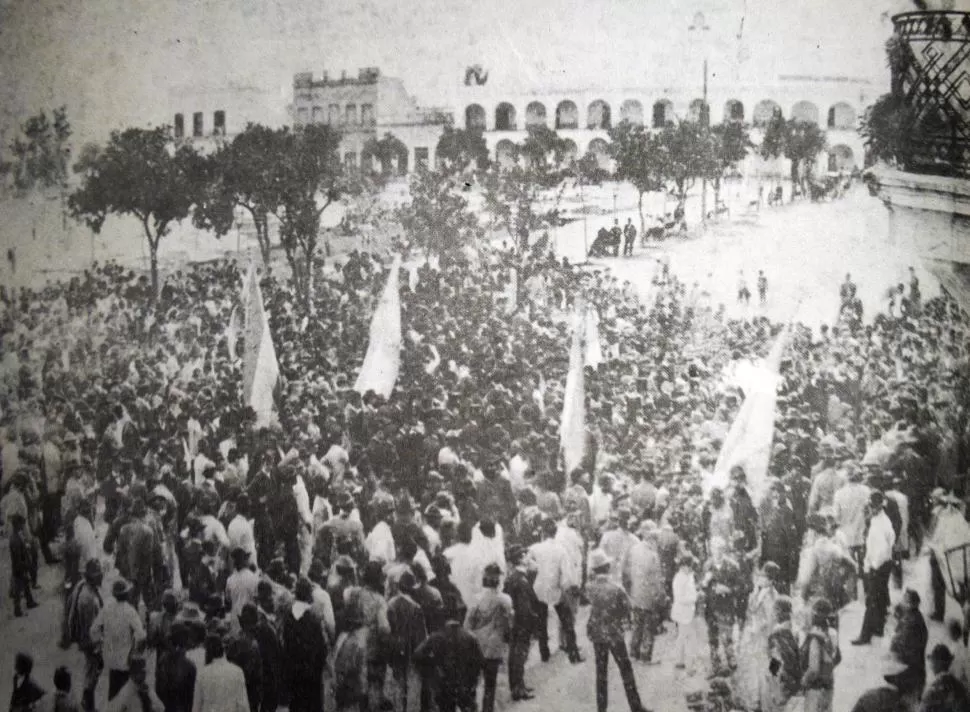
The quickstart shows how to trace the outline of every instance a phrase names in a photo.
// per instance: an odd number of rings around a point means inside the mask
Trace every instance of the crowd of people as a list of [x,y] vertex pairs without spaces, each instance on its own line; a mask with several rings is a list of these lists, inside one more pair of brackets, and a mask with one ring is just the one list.
[[[355,252],[322,270],[307,304],[274,275],[261,282],[282,377],[275,398],[279,422],[262,429],[241,395],[240,273],[232,262],[196,263],[168,276],[154,301],[147,280],[115,264],[97,265],[69,282],[2,295],[2,518],[9,527],[14,615],[30,615],[40,558],[64,567],[63,647],[77,646],[85,661],[80,707],[92,711],[100,678],[107,678],[108,710],[308,710],[473,709],[494,710],[499,669],[505,664],[512,701],[531,698],[525,667],[534,640],[543,663],[554,658],[549,613],[559,621],[559,646],[570,664],[594,660],[598,711],[606,712],[609,657],[618,665],[631,712],[643,711],[634,662],[656,664],[656,637],[671,635],[676,669],[712,676],[707,694],[688,700],[695,709],[830,710],[840,650],[834,633],[840,609],[856,597],[855,576],[863,578],[867,617],[857,643],[888,632],[888,587],[903,558],[926,551],[935,562],[933,601],[945,593],[933,525],[943,511],[961,511],[967,453],[967,318],[950,299],[910,297],[902,313],[878,315],[871,323],[845,317],[820,333],[767,320],[732,320],[665,268],[655,276],[649,298],[603,271],[498,251],[406,269],[401,279],[402,365],[391,398],[353,390],[387,268],[377,256]],[[778,338],[788,338],[780,369],[774,440],[767,473],[731,468],[728,488],[710,487],[711,473],[747,393],[728,376],[740,361],[764,358]],[[602,358],[586,370],[586,440],[582,465],[564,470],[558,436],[570,342],[568,314],[579,301],[596,311]],[[12,710],[72,699],[70,672],[58,669],[51,695],[31,679],[31,656],[18,656]],[[926,682],[925,658],[893,643],[906,670],[884,694],[919,700]],[[706,629],[710,660],[696,658],[698,629]],[[769,480],[760,502],[750,494],[754,476]],[[575,628],[585,616],[587,651]],[[518,298],[509,303],[512,266]],[[934,649],[934,672],[946,656]]]

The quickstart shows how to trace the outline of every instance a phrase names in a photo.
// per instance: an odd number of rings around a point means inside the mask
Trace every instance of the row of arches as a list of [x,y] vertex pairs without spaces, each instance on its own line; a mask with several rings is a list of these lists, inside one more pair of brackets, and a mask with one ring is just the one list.
[[[607,130],[613,126],[612,110],[608,102],[598,99],[588,105],[583,124],[579,108],[571,99],[559,102],[552,117],[552,127],[558,130],[580,129]],[[549,126],[550,119],[545,104],[534,100],[526,106],[524,120],[520,126],[516,108],[510,102],[501,102],[495,107],[492,128],[497,131],[515,131],[537,126]],[[839,130],[855,129],[856,110],[847,102],[839,102],[829,108],[826,122],[827,128]],[[661,128],[675,118],[673,103],[666,98],[653,103],[650,124],[653,128]],[[776,112],[784,113],[778,102],[768,99],[757,103],[750,118],[754,126],[765,126]],[[619,120],[641,125],[645,123],[644,106],[639,100],[630,99],[620,105]],[[465,110],[465,125],[466,129],[488,130],[487,111],[479,104],[469,104]],[[789,117],[818,124],[820,120],[820,111],[817,105],[809,101],[799,101],[791,107]],[[736,99],[728,99],[723,108],[723,121],[743,121],[747,119],[744,103]],[[695,99],[689,104],[688,117],[694,121],[700,121],[706,108],[702,99]]]

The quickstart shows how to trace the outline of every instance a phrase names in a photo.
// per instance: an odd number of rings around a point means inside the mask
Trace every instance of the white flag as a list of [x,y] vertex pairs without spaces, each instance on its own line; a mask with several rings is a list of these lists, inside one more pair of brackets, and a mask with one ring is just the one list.
[[400,351],[402,343],[400,298],[399,287],[400,257],[396,257],[392,264],[390,274],[371,321],[368,348],[353,390],[362,394],[371,390],[386,398],[390,396],[396,382],[400,367]]
[[777,388],[780,381],[779,370],[782,355],[790,334],[786,328],[778,337],[767,357],[759,363],[737,369],[737,376],[745,395],[745,399],[725,439],[714,469],[705,482],[705,492],[714,487],[726,487],[729,480],[730,469],[737,464],[743,467],[747,478],[747,488],[755,504],[759,504],[768,488],[768,476],[776,412]]
[[255,410],[257,427],[267,427],[273,420],[274,405],[273,394],[279,375],[279,368],[259,285],[255,269],[251,265],[246,277],[244,291],[245,319],[243,369],[243,386],[244,400]]
[[573,319],[573,338],[570,353],[569,368],[566,379],[562,417],[560,425],[560,448],[562,452],[565,469],[567,473],[580,466],[584,457],[586,440],[585,423],[584,342],[585,320],[582,315],[582,307],[578,304]]

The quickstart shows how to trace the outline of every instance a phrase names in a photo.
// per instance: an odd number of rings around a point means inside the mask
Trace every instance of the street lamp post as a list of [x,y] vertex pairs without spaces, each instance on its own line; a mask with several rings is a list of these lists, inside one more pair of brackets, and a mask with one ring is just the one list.
[[[705,51],[705,56],[703,62],[703,80],[702,103],[700,111],[700,119],[702,130],[702,137],[706,142],[706,137],[709,121],[708,92],[708,62]],[[707,32],[710,28],[707,24],[703,13],[697,11],[688,30],[692,32]],[[702,179],[701,212],[701,219],[702,225],[706,225],[707,217],[707,203],[706,199],[707,179],[705,175]]]

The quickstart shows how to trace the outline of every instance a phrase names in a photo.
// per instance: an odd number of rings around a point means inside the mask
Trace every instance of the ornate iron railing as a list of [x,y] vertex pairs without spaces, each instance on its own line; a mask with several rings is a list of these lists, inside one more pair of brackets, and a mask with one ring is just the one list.
[[898,14],[893,17],[895,35],[890,45],[890,65],[893,77],[893,94],[900,97],[912,115],[910,169],[918,172],[970,176],[970,12],[923,11]]

